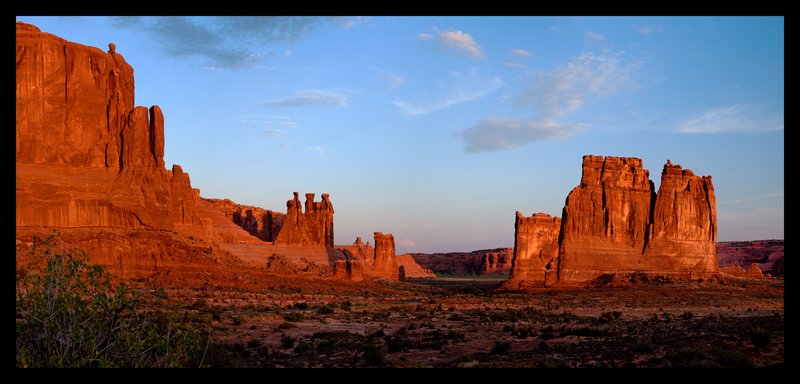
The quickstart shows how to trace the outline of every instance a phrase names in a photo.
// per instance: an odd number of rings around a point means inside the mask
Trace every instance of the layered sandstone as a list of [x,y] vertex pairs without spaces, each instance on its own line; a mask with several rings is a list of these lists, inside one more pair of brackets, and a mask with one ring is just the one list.
[[590,280],[608,271],[626,271],[638,265],[645,245],[655,193],[646,169],[642,168],[642,161],[637,158],[605,157],[588,155],[583,158],[582,178],[580,185],[571,191],[567,198],[562,217],[563,225],[559,254],[559,280],[570,280],[581,281]]
[[236,203],[228,199],[214,199],[208,198],[204,200],[212,204],[225,214],[231,221],[252,235],[266,242],[274,242],[283,226],[286,214],[254,206],[242,205]]
[[380,232],[374,232],[375,251],[375,255],[372,273],[374,276],[384,278],[390,280],[399,280],[399,266],[396,259],[394,238],[392,234],[384,234]]
[[[607,274],[641,272],[691,278],[708,276],[718,272],[716,253],[716,206],[711,176],[700,177],[668,161],[663,170],[660,189],[656,194],[648,173],[639,158],[607,157],[586,155],[583,159],[581,184],[568,193],[561,222],[557,219],[540,213],[527,218],[517,212],[514,264],[507,286],[512,289],[548,285],[556,281],[563,283],[585,283]],[[551,278],[554,267],[557,271],[557,279]]]
[[696,176],[690,169],[683,170],[680,165],[674,165],[668,160],[663,169],[660,187],[653,209],[651,227],[642,262],[649,270],[695,274],[700,276],[718,272],[718,263],[716,255],[716,239],[717,231],[716,204],[711,176]]
[[201,225],[193,201],[193,193],[188,175],[177,165],[170,171],[164,169],[164,118],[160,107],[135,107],[133,69],[113,47],[107,52],[67,41],[51,34],[41,32],[34,26],[17,22],[16,41],[16,222],[18,227],[103,227],[125,229],[148,229],[173,230],[176,225]]
[[410,254],[405,254],[401,255],[396,255],[397,262],[399,266],[403,271],[403,278],[435,278],[436,276],[431,270],[424,268],[418,264]]
[[554,283],[557,279],[556,270],[559,245],[558,241],[561,224],[561,219],[542,213],[536,213],[529,217],[525,217],[521,212],[517,211],[515,225],[515,242],[511,272],[505,286],[514,289],[523,289],[527,287],[538,286]]
[[756,262],[763,271],[770,271],[773,276],[783,276],[784,240],[779,240],[774,239],[770,240],[722,242],[717,243],[717,257],[720,268],[734,265],[747,266]]
[[469,252],[460,252],[438,253],[429,254],[423,253],[410,253],[413,260],[423,268],[433,271],[434,273],[465,274],[481,275],[482,274],[506,274],[510,273],[513,255],[513,248],[497,248],[493,249],[476,250]]
[[323,193],[321,202],[314,202],[315,193],[306,193],[305,208],[305,213],[298,197],[298,192],[294,192],[294,199],[287,201],[287,212],[282,227],[275,240],[275,245],[305,245],[334,247],[333,234],[333,218],[334,210],[327,193]]

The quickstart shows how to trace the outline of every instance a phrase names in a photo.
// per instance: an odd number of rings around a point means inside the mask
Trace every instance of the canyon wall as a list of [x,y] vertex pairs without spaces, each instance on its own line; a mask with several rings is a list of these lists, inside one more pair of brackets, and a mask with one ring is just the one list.
[[21,227],[58,227],[62,228],[93,227],[172,230],[175,224],[200,226],[200,220],[195,209],[189,176],[176,164],[171,171],[164,169],[164,115],[159,107],[135,107],[133,69],[110,43],[108,51],[69,42],[26,23],[16,22],[16,226]]
[[[549,285],[553,283],[585,283],[605,274],[642,272],[690,278],[704,277],[718,272],[716,253],[716,206],[711,176],[699,177],[668,160],[662,171],[661,184],[657,194],[647,172],[639,158],[588,156],[583,157],[581,182],[567,196],[561,220],[540,213],[527,218],[516,212],[514,262],[510,277],[505,286],[512,289]],[[557,277],[551,276],[555,269]]]

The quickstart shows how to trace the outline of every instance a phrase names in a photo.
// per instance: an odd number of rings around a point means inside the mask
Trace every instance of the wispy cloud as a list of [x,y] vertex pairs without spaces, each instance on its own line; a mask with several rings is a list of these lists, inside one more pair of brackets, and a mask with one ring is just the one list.
[[762,109],[749,104],[740,103],[734,105],[711,108],[689,118],[678,124],[677,131],[682,133],[699,134],[706,134],[760,132],[780,130],[784,129],[784,119],[782,113],[767,113]]
[[507,66],[514,67],[525,67],[525,65],[521,63],[507,60],[508,61],[503,61],[503,64]]
[[397,88],[405,84],[406,80],[401,74],[394,72],[384,70],[380,70],[376,73],[376,77],[384,81],[388,89],[392,90]]
[[306,148],[309,150],[317,153],[319,157],[324,158],[325,158],[325,148],[322,146],[311,146]]
[[294,95],[266,101],[260,103],[264,106],[269,107],[296,107],[319,106],[329,105],[341,107],[347,105],[348,99],[346,95],[334,91],[313,89],[301,90],[295,91]]
[[651,34],[652,32],[661,31],[663,27],[659,26],[658,27],[648,26],[643,26],[635,25],[632,27],[640,33],[640,34],[647,35]]
[[433,100],[418,102],[410,102],[402,100],[395,101],[392,103],[412,115],[420,115],[478,99],[487,95],[504,86],[505,82],[498,77],[481,77],[477,67],[472,67],[468,72],[456,71],[452,72],[447,81],[439,84],[442,95],[438,98]]
[[508,119],[493,117],[489,117],[484,119],[476,125],[456,133],[465,141],[465,152],[474,153],[510,149],[522,146],[533,141],[539,141],[568,136],[584,127],[578,124],[563,124],[550,120],[528,120]]
[[283,136],[287,133],[286,131],[278,130],[261,130],[259,132],[267,136],[272,137],[278,137]]
[[527,57],[532,56],[532,53],[529,51],[522,49],[514,49],[509,52],[512,54],[512,55],[522,57]]
[[606,38],[605,36],[595,32],[587,32],[586,35],[589,39],[599,42],[602,42],[606,40]]
[[599,54],[585,53],[559,68],[535,76],[529,88],[517,99],[520,104],[533,107],[540,110],[547,117],[561,117],[568,113],[574,112],[582,108],[587,99],[611,94],[628,84],[629,77],[639,64],[623,61],[624,53],[620,51],[606,50]]
[[718,204],[722,204],[735,203],[747,201],[763,199],[768,198],[784,196],[784,193],[773,193],[769,194],[766,194],[762,195],[743,198],[733,200],[718,202]]
[[417,247],[417,245],[415,241],[411,239],[407,238],[397,241],[397,245],[411,247]]
[[473,153],[502,150],[523,146],[531,142],[547,140],[569,136],[588,126],[583,124],[560,122],[565,116],[581,109],[587,101],[609,95],[626,86],[629,78],[638,65],[625,59],[623,52],[607,50],[599,54],[584,53],[562,66],[549,71],[533,75],[527,88],[516,100],[517,105],[531,109],[535,114],[529,119],[512,119],[497,117],[487,117],[475,125],[456,133],[464,142],[466,152]]
[[325,19],[315,17],[293,17],[263,16],[241,17],[193,17],[171,16],[169,17],[121,17],[112,19],[112,23],[117,27],[134,29],[151,35],[153,44],[157,46],[162,53],[170,57],[179,58],[201,57],[207,60],[209,68],[223,68],[227,69],[249,67],[261,62],[262,58],[272,54],[266,47],[271,44],[291,42],[313,29]]
[[446,31],[438,32],[438,37],[431,34],[423,33],[418,34],[417,38],[421,40],[431,40],[436,39],[440,46],[449,52],[475,59],[483,59],[485,56],[483,51],[477,42],[473,38],[471,35],[465,32],[459,30],[457,31]]
[[484,58],[484,54],[481,48],[473,38],[469,34],[462,31],[445,31],[440,33],[440,42],[452,50],[460,53],[472,58],[479,59]]
[[239,115],[241,123],[246,124],[282,125],[280,126],[294,127],[300,124],[292,120],[290,116],[268,115],[248,114],[246,115]]

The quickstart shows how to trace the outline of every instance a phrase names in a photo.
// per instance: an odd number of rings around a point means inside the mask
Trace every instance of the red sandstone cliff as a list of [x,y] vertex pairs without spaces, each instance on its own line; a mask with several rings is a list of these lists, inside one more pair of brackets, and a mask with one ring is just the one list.
[[553,281],[547,271],[557,259],[558,283],[582,283],[591,281],[603,274],[641,272],[672,275],[691,278],[707,276],[718,272],[716,253],[716,207],[711,176],[700,177],[669,162],[664,166],[660,188],[657,195],[640,158],[607,157],[586,155],[583,159],[582,181],[567,197],[559,230],[557,219],[544,215],[535,215],[528,219],[517,213],[514,266],[506,287],[513,289],[551,284]]
[[328,194],[322,194],[322,202],[314,202],[314,193],[306,193],[305,210],[304,213],[298,197],[298,192],[294,192],[294,199],[287,201],[287,212],[282,227],[275,240],[275,245],[316,245],[333,247],[333,208]]
[[519,210],[516,214],[515,231],[515,242],[512,266],[509,278],[504,285],[512,289],[517,289],[554,283],[557,278],[556,271],[559,243],[558,243],[561,224],[561,219],[542,213],[536,213],[530,217],[525,217]]
[[193,193],[188,176],[176,164],[171,171],[164,169],[164,117],[159,107],[134,107],[134,87],[133,70],[111,44],[108,52],[70,42],[53,35],[41,32],[34,26],[18,22],[16,28],[16,221],[17,227],[103,227],[127,229],[153,229],[172,230],[175,224],[200,225],[193,203]]
[[583,159],[581,184],[570,192],[563,210],[563,226],[559,254],[559,280],[570,280],[581,281],[590,280],[607,271],[626,271],[638,265],[645,244],[654,194],[653,187],[640,159],[634,158],[606,157],[586,155]]

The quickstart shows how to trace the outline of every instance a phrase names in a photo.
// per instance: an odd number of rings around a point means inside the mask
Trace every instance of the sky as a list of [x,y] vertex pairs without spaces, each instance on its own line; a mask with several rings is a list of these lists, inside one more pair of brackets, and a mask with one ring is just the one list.
[[358,235],[369,241],[375,231],[394,234],[397,253],[465,251],[513,246],[515,212],[561,215],[567,194],[580,183],[582,155],[640,157],[658,189],[662,167],[668,159],[700,175],[712,175],[717,202],[718,241],[784,239],[784,18],[780,17],[49,17],[16,16],[18,20],[77,43],[108,49],[110,41],[135,70],[135,105],[160,105],[165,115],[165,164],[180,164],[205,198],[228,198],[236,202],[284,212],[293,192],[330,193],[335,212],[335,243],[350,244]]

